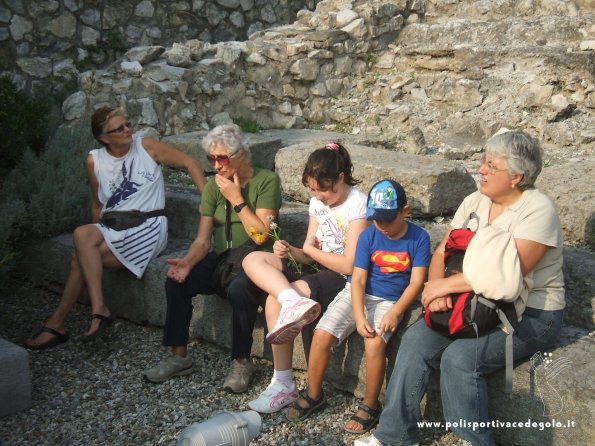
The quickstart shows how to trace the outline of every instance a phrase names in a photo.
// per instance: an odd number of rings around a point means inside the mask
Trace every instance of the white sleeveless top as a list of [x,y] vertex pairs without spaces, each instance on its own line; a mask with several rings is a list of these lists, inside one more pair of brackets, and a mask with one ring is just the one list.
[[[122,158],[113,157],[104,147],[90,151],[94,164],[94,172],[99,184],[98,189],[99,200],[103,206],[101,212],[112,211],[139,210],[145,212],[165,208],[165,194],[163,177],[160,165],[156,163],[142,146],[142,137],[133,134],[133,141],[129,152]],[[167,217],[161,216],[150,218],[140,226],[121,231],[115,231],[99,223],[95,225],[100,229],[107,244],[112,252],[124,266],[139,278],[141,278],[150,260],[157,256],[167,245]]]

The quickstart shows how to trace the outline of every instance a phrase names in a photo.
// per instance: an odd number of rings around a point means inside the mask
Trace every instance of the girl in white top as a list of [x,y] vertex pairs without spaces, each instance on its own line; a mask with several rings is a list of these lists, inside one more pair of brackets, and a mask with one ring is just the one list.
[[[265,413],[272,413],[288,405],[298,397],[292,374],[293,341],[304,326],[314,321],[321,312],[321,302],[326,307],[344,286],[352,272],[356,245],[359,235],[367,226],[366,214],[367,196],[353,187],[359,182],[352,177],[353,168],[349,154],[342,145],[333,142],[309,155],[302,177],[303,184],[311,189],[312,196],[309,208],[309,224],[303,248],[294,247],[282,239],[274,243],[273,253],[255,252],[247,256],[243,263],[245,273],[257,286],[269,294],[266,304],[266,315],[269,331],[267,339],[272,345],[275,370],[271,384],[258,398],[247,405],[250,409]],[[290,283],[291,272],[288,265],[288,258],[305,265],[316,263],[322,267],[321,271],[310,274],[304,274],[297,280]]]
[[160,166],[161,163],[184,169],[189,173],[198,189],[202,191],[205,181],[201,166],[190,157],[156,140],[133,135],[131,126],[121,109],[102,107],[93,114],[91,127],[95,139],[105,147],[91,151],[86,160],[86,168],[92,195],[91,217],[92,223],[76,228],[73,235],[74,247],[70,272],[58,307],[42,327],[30,338],[24,341],[22,345],[31,350],[44,350],[65,342],[70,338],[65,326],[66,318],[82,292],[86,287],[91,302],[92,318],[82,340],[91,341],[101,336],[114,319],[104,302],[101,283],[103,268],[127,268],[138,277],[142,277],[148,262],[164,248],[167,241],[167,221],[164,216],[152,217],[139,226],[121,231],[115,231],[99,223],[100,217],[105,211],[139,210],[145,212],[164,209],[164,184]]

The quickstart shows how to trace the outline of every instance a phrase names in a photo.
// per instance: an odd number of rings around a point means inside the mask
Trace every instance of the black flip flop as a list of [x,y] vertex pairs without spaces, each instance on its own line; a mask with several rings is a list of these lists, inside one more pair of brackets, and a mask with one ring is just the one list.
[[[95,340],[103,336],[110,325],[117,319],[112,315],[106,316],[99,314],[92,314],[91,323],[93,319],[99,319],[100,323],[98,329],[92,334],[87,336],[83,335],[82,338],[82,342],[90,342]],[[92,326],[90,322],[89,327]]]
[[44,325],[30,338],[35,339],[39,336],[44,332],[52,334],[54,337],[48,341],[42,344],[34,345],[29,345],[24,343],[20,344],[26,349],[33,351],[40,351],[49,349],[66,342],[69,340],[69,336],[68,332],[61,333],[56,330],[51,328]]

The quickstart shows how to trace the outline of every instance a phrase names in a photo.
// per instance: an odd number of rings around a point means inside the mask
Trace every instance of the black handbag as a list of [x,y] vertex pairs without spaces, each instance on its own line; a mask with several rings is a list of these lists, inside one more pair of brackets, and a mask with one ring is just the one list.
[[232,247],[231,222],[230,223],[231,211],[231,205],[227,199],[225,204],[226,212],[226,218],[225,225],[227,249],[218,255],[216,261],[216,265],[213,273],[212,284],[217,294],[223,298],[227,298],[227,291],[229,286],[235,277],[243,271],[242,264],[243,259],[250,253],[259,249],[259,245],[251,239],[238,247]]
[[99,221],[102,224],[113,230],[120,231],[132,228],[141,225],[149,218],[159,216],[165,216],[165,209],[153,210],[155,211],[143,212],[138,210],[122,211],[109,211],[102,214]]

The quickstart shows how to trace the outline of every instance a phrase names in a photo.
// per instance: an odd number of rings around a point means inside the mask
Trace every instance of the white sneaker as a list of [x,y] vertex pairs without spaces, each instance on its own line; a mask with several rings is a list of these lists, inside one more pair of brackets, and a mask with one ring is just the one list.
[[273,378],[273,379],[267,388],[260,395],[257,399],[248,403],[247,407],[252,410],[262,413],[272,413],[277,412],[297,399],[298,394],[294,383],[289,387],[286,386],[279,381]]
[[315,320],[321,312],[321,307],[319,303],[311,299],[304,297],[300,297],[299,299],[293,300],[283,304],[280,313],[279,317],[275,326],[266,336],[267,341],[272,344],[283,344],[292,341],[300,332],[303,326],[307,325]]
[[372,435],[371,436],[364,438],[355,440],[353,444],[353,446],[386,446],[385,444]]

